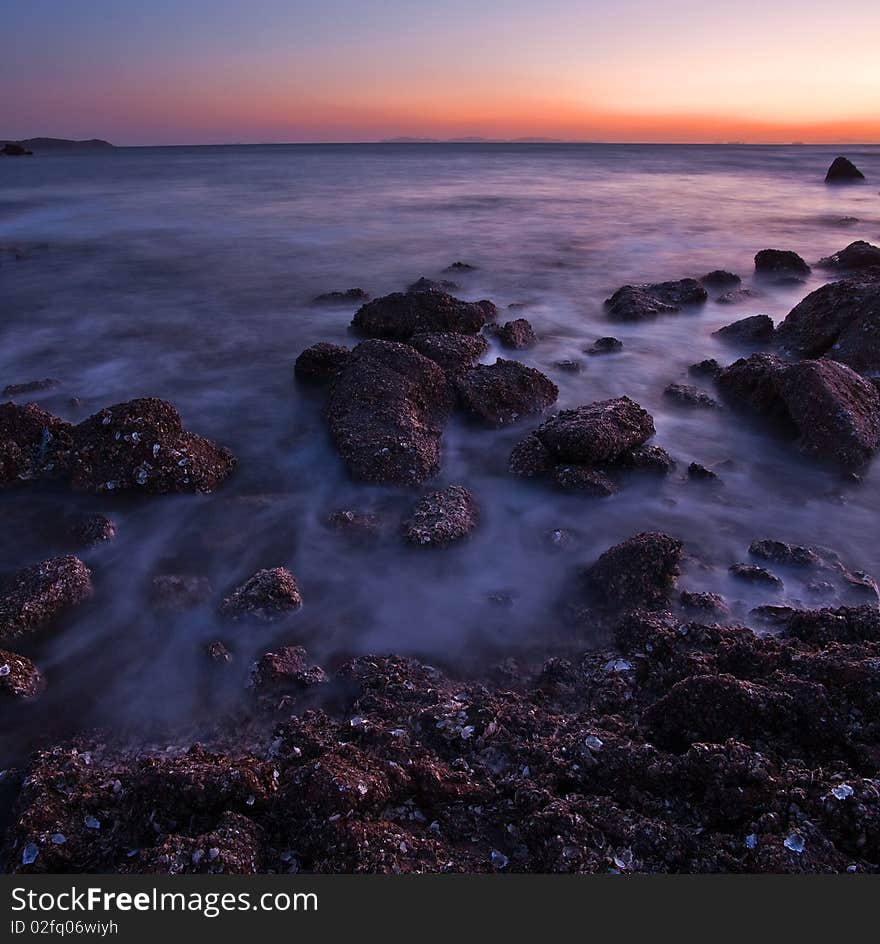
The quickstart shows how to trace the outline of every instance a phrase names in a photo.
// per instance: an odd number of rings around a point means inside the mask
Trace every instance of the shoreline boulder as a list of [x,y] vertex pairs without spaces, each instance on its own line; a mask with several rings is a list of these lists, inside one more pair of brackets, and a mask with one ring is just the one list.
[[0,487],[13,485],[23,481],[61,476],[66,472],[72,443],[73,426],[31,403],[20,405],[10,403],[0,404]]
[[0,588],[0,640],[14,640],[47,627],[64,612],[90,599],[93,593],[90,570],[82,561],[73,556],[63,556],[46,560],[19,571],[6,580]]
[[266,622],[279,619],[302,606],[302,598],[293,574],[282,566],[258,571],[226,597],[220,604],[220,615],[232,620],[245,619],[254,619]]
[[857,270],[875,268],[880,272],[880,248],[863,240],[858,240],[848,245],[840,251],[822,259],[818,263],[818,267],[845,270]]
[[712,335],[724,341],[737,344],[756,345],[765,344],[772,340],[774,333],[774,324],[770,316],[759,314],[744,318],[716,330]]
[[631,610],[664,606],[670,601],[679,573],[683,545],[681,541],[661,532],[641,532],[606,550],[584,573],[585,582],[592,595],[602,607],[618,610]]
[[847,158],[843,156],[837,156],[829,167],[825,177],[825,183],[849,183],[862,181],[866,180],[864,174]]
[[0,649],[0,697],[4,696],[20,699],[31,699],[39,695],[46,688],[46,681],[40,672],[31,660],[19,654]]
[[466,302],[441,291],[418,291],[391,294],[366,303],[356,312],[351,324],[354,330],[367,337],[404,341],[417,334],[452,332],[466,334],[477,334],[486,322],[495,319],[497,310],[491,301]]
[[555,402],[558,396],[558,387],[539,370],[514,361],[498,358],[493,365],[480,364],[453,377],[452,381],[462,407],[470,416],[491,427],[499,427],[512,424],[527,416],[543,412]]
[[425,357],[435,362],[446,372],[455,373],[473,366],[485,354],[489,347],[488,343],[482,335],[461,334],[448,332],[444,333],[416,334],[406,342]]
[[479,513],[478,508],[471,492],[463,486],[453,485],[427,495],[418,501],[409,517],[403,523],[403,536],[407,543],[418,546],[444,547],[467,537],[476,527]]
[[650,414],[629,398],[624,396],[562,411],[535,430],[535,435],[554,457],[557,461],[593,465],[616,461],[627,451],[643,444],[656,431]]
[[494,328],[492,332],[503,346],[512,349],[522,350],[533,346],[538,343],[538,339],[529,321],[523,318],[519,318]]
[[754,258],[756,274],[764,276],[802,276],[807,275],[811,272],[811,268],[800,255],[793,251],[774,249],[765,249],[758,252]]
[[324,384],[330,381],[340,372],[347,362],[351,352],[348,348],[327,342],[319,342],[301,351],[296,360],[294,366],[294,372],[297,379],[306,383]]
[[682,280],[623,286],[604,302],[611,318],[619,320],[640,320],[650,318],[663,313],[677,313],[685,306],[701,305],[708,300],[708,293],[701,283],[694,279],[688,278]]

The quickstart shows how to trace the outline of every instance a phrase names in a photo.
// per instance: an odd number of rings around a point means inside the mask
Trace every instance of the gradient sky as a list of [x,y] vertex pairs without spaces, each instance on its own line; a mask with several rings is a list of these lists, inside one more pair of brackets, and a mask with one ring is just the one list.
[[5,0],[0,11],[0,139],[36,136],[103,137],[120,144],[375,140],[397,136],[555,137],[574,140],[653,141],[880,142],[880,0],[610,0],[225,0]]

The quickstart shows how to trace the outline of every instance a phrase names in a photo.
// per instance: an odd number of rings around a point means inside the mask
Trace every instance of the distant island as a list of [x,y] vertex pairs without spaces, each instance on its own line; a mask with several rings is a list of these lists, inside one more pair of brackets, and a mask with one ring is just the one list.
[[411,137],[397,137],[383,140],[378,143],[385,144],[462,144],[466,143],[475,144],[552,144],[572,143],[562,139],[538,137],[527,137],[511,139],[493,139],[476,136],[461,137],[446,139]]
[[85,150],[114,148],[113,144],[101,139],[78,140],[44,137],[38,137],[21,140],[0,140],[0,152],[10,156],[30,155],[36,152],[48,150]]

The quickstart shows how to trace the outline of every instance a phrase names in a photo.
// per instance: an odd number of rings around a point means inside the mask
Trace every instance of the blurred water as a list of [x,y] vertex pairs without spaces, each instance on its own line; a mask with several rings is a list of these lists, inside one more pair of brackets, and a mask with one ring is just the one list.
[[[681,584],[726,593],[744,615],[757,602],[811,601],[800,575],[786,572],[783,595],[731,582],[726,571],[757,537],[830,545],[853,567],[880,571],[876,541],[880,488],[877,466],[856,486],[798,458],[789,447],[727,412],[681,410],[664,399],[663,387],[705,356],[728,362],[741,353],[711,338],[716,327],[760,311],[778,320],[824,277],[818,271],[804,284],[772,289],[745,306],[706,305],[701,311],[628,326],[607,322],[601,303],[620,284],[697,275],[718,267],[749,275],[758,248],[791,248],[812,262],[858,238],[880,242],[880,202],[875,185],[828,189],[821,180],[837,149],[812,147],[367,145],[140,149],[48,155],[0,163],[0,385],[55,376],[64,387],[36,399],[71,421],[133,396],[156,395],[176,403],[188,427],[231,447],[240,460],[235,477],[215,496],[156,498],[143,502],[74,498],[54,488],[0,494],[0,573],[70,549],[63,519],[77,510],[103,510],[117,521],[119,540],[83,555],[95,572],[97,599],[58,630],[18,646],[37,660],[50,682],[44,698],[13,713],[0,735],[9,751],[67,724],[180,723],[237,702],[250,661],[269,645],[303,641],[319,660],[374,650],[416,653],[445,664],[536,645],[560,635],[557,603],[574,568],[635,531],[658,528],[682,537],[693,556]],[[468,543],[439,553],[405,549],[394,531],[369,546],[348,543],[324,524],[336,508],[381,509],[394,523],[413,501],[413,494],[349,483],[328,439],[321,415],[322,396],[295,386],[291,367],[298,351],[319,339],[347,343],[351,310],[316,308],[308,300],[320,292],[360,285],[376,296],[393,291],[460,258],[480,267],[458,278],[462,297],[524,303],[542,344],[519,355],[558,382],[562,408],[627,393],[654,414],[658,441],[682,462],[669,480],[635,480],[610,500],[587,499],[519,481],[505,473],[509,448],[534,422],[496,433],[453,421],[445,434],[442,483],[460,482],[472,488],[483,509],[481,527]],[[301,584],[305,607],[285,628],[224,628],[210,606],[171,617],[150,611],[147,590],[153,573],[189,571],[209,575],[217,598],[260,566],[288,565]],[[722,468],[722,487],[686,483],[683,471],[691,460]],[[205,643],[226,638],[237,658],[227,671],[206,663]],[[880,147],[846,150],[871,180],[880,180]],[[606,333],[624,340],[622,354],[590,358],[582,350]],[[567,551],[549,549],[543,535],[562,526],[577,538]],[[581,373],[566,373],[553,365],[564,358],[583,361]],[[512,607],[488,599],[498,591],[512,594]]]

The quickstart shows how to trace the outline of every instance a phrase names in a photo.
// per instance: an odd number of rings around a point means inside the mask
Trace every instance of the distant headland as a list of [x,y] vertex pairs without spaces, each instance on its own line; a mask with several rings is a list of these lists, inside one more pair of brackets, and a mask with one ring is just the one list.
[[80,150],[107,149],[115,147],[111,143],[100,139],[78,140],[44,137],[39,137],[21,140],[0,140],[0,153],[9,156],[29,156],[40,151],[55,150]]

